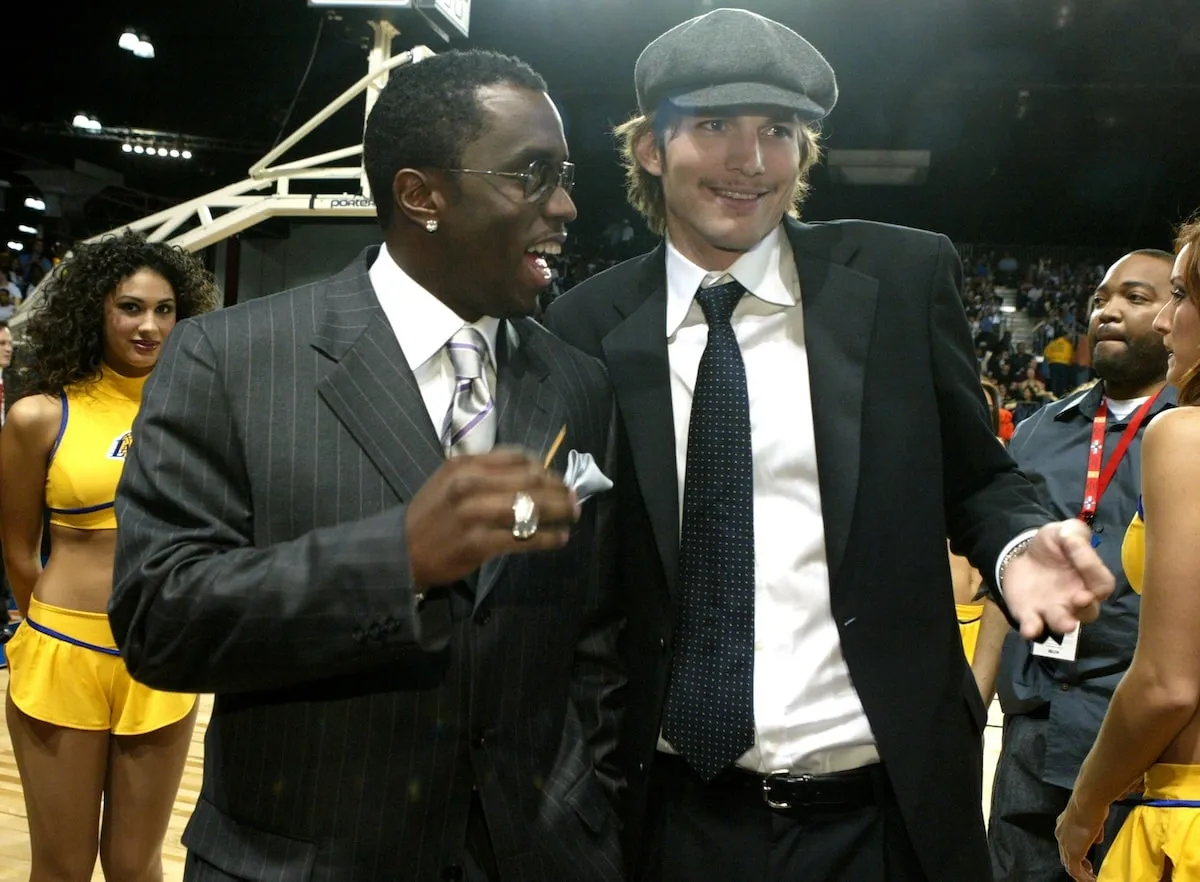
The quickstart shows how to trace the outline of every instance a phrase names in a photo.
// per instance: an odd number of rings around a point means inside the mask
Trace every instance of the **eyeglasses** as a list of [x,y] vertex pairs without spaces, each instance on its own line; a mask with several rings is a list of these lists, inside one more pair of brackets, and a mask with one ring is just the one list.
[[530,163],[524,172],[506,172],[460,168],[445,169],[448,171],[465,174],[476,174],[520,179],[524,180],[524,197],[526,201],[537,204],[546,200],[561,186],[568,194],[572,191],[575,180],[575,165],[568,161],[553,161],[545,159],[537,159]]

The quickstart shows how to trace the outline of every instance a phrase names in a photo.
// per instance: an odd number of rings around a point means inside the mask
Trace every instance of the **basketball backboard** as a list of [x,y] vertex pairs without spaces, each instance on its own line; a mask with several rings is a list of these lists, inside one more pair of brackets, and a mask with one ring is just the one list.
[[310,7],[377,9],[381,10],[402,9],[415,10],[448,43],[453,35],[469,36],[471,0],[307,0]]

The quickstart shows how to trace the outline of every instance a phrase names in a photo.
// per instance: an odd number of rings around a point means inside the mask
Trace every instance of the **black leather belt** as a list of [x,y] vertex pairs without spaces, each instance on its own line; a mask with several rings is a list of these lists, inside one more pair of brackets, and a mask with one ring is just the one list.
[[[853,810],[892,801],[890,786],[883,763],[874,763],[857,769],[817,775],[794,774],[790,772],[777,772],[765,775],[736,767],[725,770],[710,782],[702,786],[740,793],[779,812],[800,814],[813,812]],[[656,761],[699,784],[700,780],[685,760],[675,755],[659,753]]]
[[737,768],[721,774],[714,783],[720,782],[727,776],[734,785],[758,790],[767,806],[773,809],[783,811],[839,810],[861,808],[877,804],[879,800],[880,778],[884,777],[880,763],[858,769],[815,775],[796,775],[789,772],[776,772],[764,775]]

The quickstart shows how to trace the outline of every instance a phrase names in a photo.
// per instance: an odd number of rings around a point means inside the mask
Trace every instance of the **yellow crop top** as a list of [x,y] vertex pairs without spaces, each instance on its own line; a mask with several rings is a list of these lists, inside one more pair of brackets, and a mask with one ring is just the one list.
[[45,500],[51,524],[85,530],[115,529],[117,525],[113,506],[116,489],[132,439],[132,424],[139,408],[145,377],[133,378],[120,375],[104,364],[97,382],[71,385],[61,393],[62,415],[58,435],[51,451],[45,490]]
[[1145,552],[1145,525],[1141,498],[1139,497],[1137,511],[1127,529],[1123,542],[1121,551],[1123,568],[1129,584],[1136,593],[1141,594],[1144,576]]

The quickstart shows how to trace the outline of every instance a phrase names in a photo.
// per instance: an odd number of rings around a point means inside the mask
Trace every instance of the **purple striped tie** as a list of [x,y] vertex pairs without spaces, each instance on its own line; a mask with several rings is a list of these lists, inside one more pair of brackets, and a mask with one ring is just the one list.
[[495,440],[497,420],[494,400],[488,387],[484,368],[488,354],[486,342],[479,330],[468,326],[457,331],[446,346],[455,373],[455,386],[451,405],[444,422],[441,439],[448,456],[479,454],[491,450]]

